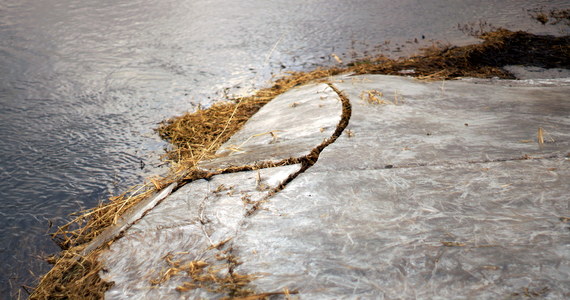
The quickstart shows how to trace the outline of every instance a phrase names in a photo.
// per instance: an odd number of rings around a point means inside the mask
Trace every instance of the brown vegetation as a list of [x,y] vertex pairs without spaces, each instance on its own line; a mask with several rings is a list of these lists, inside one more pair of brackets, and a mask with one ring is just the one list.
[[556,25],[560,23],[570,26],[570,9],[553,9],[545,13],[543,7],[538,9],[534,9],[528,10],[529,15],[534,19],[544,25]]
[[484,41],[480,44],[458,47],[451,47],[442,49],[434,48],[425,49],[423,54],[415,57],[392,60],[385,57],[378,57],[372,60],[354,63],[348,70],[360,74],[380,74],[401,75],[401,70],[415,70],[411,75],[421,78],[448,79],[463,77],[474,77],[485,78],[496,77],[514,79],[513,75],[500,68],[506,65],[518,65],[535,66],[547,68],[570,68],[570,36],[559,37],[549,36],[540,36],[524,32],[513,32],[502,28],[491,32],[482,33],[479,37]]

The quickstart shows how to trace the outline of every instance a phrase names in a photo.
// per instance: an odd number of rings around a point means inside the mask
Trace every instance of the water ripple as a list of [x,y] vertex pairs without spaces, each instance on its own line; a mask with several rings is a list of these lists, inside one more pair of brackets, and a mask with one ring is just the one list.
[[[157,158],[164,146],[152,130],[162,119],[195,109],[198,104],[209,105],[221,98],[225,87],[239,93],[247,93],[286,71],[307,69],[319,65],[332,65],[331,52],[350,60],[350,54],[374,50],[376,44],[390,39],[393,45],[424,35],[429,39],[463,43],[474,41],[455,29],[457,24],[484,19],[496,25],[538,32],[558,33],[559,29],[536,26],[520,7],[569,7],[568,1],[492,0],[466,1],[382,1],[302,0],[280,1],[168,0],[118,0],[87,1],[83,0],[2,0],[0,4],[0,179],[0,226],[4,229],[0,235],[0,298],[8,297],[21,284],[30,284],[33,280],[28,271],[38,274],[50,268],[38,257],[58,250],[46,234],[49,222],[60,225],[70,218],[70,213],[93,206],[110,195],[119,192],[156,172]],[[141,170],[141,160],[147,166]]]

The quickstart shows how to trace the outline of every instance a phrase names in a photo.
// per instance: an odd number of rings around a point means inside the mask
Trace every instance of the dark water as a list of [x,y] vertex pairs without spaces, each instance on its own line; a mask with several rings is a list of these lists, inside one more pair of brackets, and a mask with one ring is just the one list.
[[522,1],[518,0],[458,1],[290,0],[286,1],[254,0],[229,1],[211,0],[99,0],[0,0],[0,298],[26,296],[19,286],[34,284],[34,276],[50,270],[40,257],[58,250],[46,234],[49,222],[62,225],[70,213],[94,206],[101,200],[160,171],[158,157],[165,146],[151,130],[163,119],[194,109],[198,104],[207,105],[221,98],[224,88],[230,88],[231,93],[246,93],[267,83],[272,75],[291,70],[307,70],[316,66],[333,64],[329,54],[334,53],[349,61],[352,52],[362,53],[375,50],[375,45],[390,39],[389,51],[406,50],[413,46],[405,41],[417,38],[427,44],[430,39],[460,44],[474,41],[456,29],[457,24],[485,20],[495,25],[541,33],[567,33],[558,28],[543,27],[530,20],[523,8],[549,7],[570,8],[568,1]]

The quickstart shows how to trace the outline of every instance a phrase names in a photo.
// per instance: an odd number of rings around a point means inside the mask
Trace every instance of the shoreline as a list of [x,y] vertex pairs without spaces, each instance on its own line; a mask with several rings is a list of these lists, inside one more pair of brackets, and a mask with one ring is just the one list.
[[[173,183],[186,184],[200,179],[213,177],[217,172],[205,172],[198,169],[198,163],[215,156],[215,151],[266,103],[294,87],[335,75],[350,72],[357,74],[413,75],[424,80],[451,79],[460,77],[505,78],[514,77],[511,73],[501,69],[498,65],[511,61],[507,58],[514,53],[507,51],[501,52],[501,45],[521,43],[517,46],[531,47],[530,34],[503,30],[485,35],[483,44],[445,49],[429,49],[423,56],[394,60],[381,57],[340,67],[303,73],[296,73],[276,81],[273,87],[261,90],[253,96],[233,99],[226,103],[217,104],[208,109],[173,119],[164,123],[159,130],[160,135],[178,148],[169,153],[170,160],[174,160],[173,173],[167,178],[153,179],[141,188],[142,193],[117,196],[106,208],[100,207],[87,212],[87,215],[55,233],[61,237],[61,245],[67,249],[56,261],[54,269],[44,276],[40,285],[31,298],[41,298],[63,288],[62,292],[71,294],[86,291],[89,296],[96,297],[110,287],[97,276],[101,267],[98,262],[99,249],[78,258],[76,254],[83,252],[85,246],[118,220],[123,213],[136,205],[136,202],[147,198]],[[564,67],[570,70],[570,52],[569,43],[570,37],[535,37],[540,45],[546,45],[545,41],[558,45],[565,45],[561,52],[553,52],[542,49],[543,53],[533,64],[541,64],[548,67]],[[74,280],[67,277],[75,272],[76,277],[86,279],[83,286],[73,286]],[[89,216],[86,227],[79,228],[74,232],[69,230],[77,224],[83,224]],[[77,266],[78,261],[88,265],[88,268],[78,273]],[[525,55],[519,61],[528,64],[532,56]],[[565,57],[566,61],[559,63],[557,58],[549,62],[548,58]],[[489,61],[489,54],[493,51],[502,55],[493,55],[493,61]],[[402,74],[401,71],[414,69],[414,73]],[[106,248],[113,240],[109,240],[102,243]],[[538,53],[541,49],[532,49]],[[71,280],[66,283],[61,280]],[[503,62],[497,58],[504,58]]]

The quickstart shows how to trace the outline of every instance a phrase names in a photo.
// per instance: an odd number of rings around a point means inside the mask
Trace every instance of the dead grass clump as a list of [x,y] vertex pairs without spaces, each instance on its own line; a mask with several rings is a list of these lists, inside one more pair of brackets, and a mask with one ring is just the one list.
[[365,90],[367,91],[363,91],[360,95],[360,98],[365,101],[369,104],[394,104],[394,103],[386,99],[384,99],[384,97],[383,93],[377,90]]
[[340,68],[332,68],[330,69],[319,69],[309,72],[295,72],[277,80],[272,87],[263,89],[251,96],[235,98],[231,101],[215,104],[207,109],[199,109],[198,111],[173,118],[161,124],[157,131],[162,138],[168,141],[174,146],[174,150],[170,151],[167,156],[174,164],[177,171],[195,167],[199,161],[213,157],[216,150],[236,132],[254,114],[265,104],[277,96],[294,87],[302,85],[311,81],[339,74],[347,70]]
[[357,62],[352,64],[350,70],[358,74],[380,74],[401,75],[402,70],[414,70],[413,76],[428,79],[450,79],[460,77],[470,77],[487,78],[494,77],[514,79],[513,75],[500,68],[506,65],[518,65],[535,66],[549,68],[570,68],[570,36],[558,37],[536,35],[521,31],[515,32],[504,29],[498,29],[491,32],[485,32],[478,36],[484,41],[479,44],[457,47],[433,47],[425,49],[422,55],[408,58],[392,59],[382,56],[366,61]]
[[150,281],[151,285],[160,285],[177,276],[182,277],[183,281],[176,289],[180,293],[187,292],[191,290],[200,289],[213,293],[226,295],[223,299],[259,300],[268,298],[277,295],[282,295],[289,299],[290,294],[296,294],[299,292],[285,289],[279,292],[259,293],[255,293],[252,289],[248,288],[249,283],[258,277],[255,275],[245,275],[232,271],[239,263],[232,255],[222,255],[217,259],[227,261],[227,264],[216,265],[200,260],[196,260],[185,262],[181,259],[175,259],[175,255],[171,254],[164,257],[169,266],[159,277]]
[[200,288],[213,293],[219,293],[227,295],[231,297],[241,297],[253,295],[253,290],[247,288],[248,284],[257,277],[250,275],[243,275],[227,271],[228,265],[215,266],[204,261],[192,261],[184,263],[182,260],[175,260],[173,255],[167,255],[165,258],[170,267],[164,271],[159,278],[150,281],[151,285],[158,285],[168,281],[171,277],[183,275],[184,282],[176,288],[177,291],[184,292]]
[[566,26],[570,26],[570,9],[553,9],[546,13],[542,7],[538,9],[533,9],[527,10],[531,18],[532,18],[544,25],[556,25],[563,22]]
[[154,183],[149,183],[116,197],[111,197],[110,201],[92,209],[79,212],[73,220],[53,233],[54,240],[59,244],[62,249],[60,256],[52,261],[54,265],[50,271],[41,278],[39,283],[29,299],[102,299],[105,292],[112,284],[102,280],[98,274],[102,269],[102,264],[97,260],[101,250],[91,252],[82,257],[82,252],[88,243],[110,226],[116,223],[119,217],[141,200],[153,194],[159,188],[157,179]]
[[93,253],[85,257],[77,257],[76,254],[82,249],[72,249],[63,252],[62,256],[55,263],[55,267],[42,277],[41,283],[34,291],[29,299],[103,299],[105,291],[112,286],[112,283],[108,283],[102,280],[98,274],[102,268],[101,264],[98,260],[98,253]]
[[130,209],[141,200],[148,197],[164,186],[159,179],[152,179],[151,182],[133,188],[129,191],[118,196],[110,197],[108,202],[102,203],[97,207],[76,213],[73,220],[65,225],[58,228],[56,232],[52,234],[53,238],[63,250],[87,243],[103,232],[108,227],[117,223],[120,216]]

